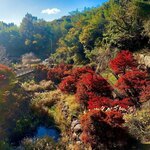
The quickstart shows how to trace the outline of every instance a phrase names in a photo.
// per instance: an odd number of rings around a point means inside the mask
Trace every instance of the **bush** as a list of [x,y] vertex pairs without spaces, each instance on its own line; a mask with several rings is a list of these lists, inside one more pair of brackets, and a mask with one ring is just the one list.
[[137,63],[134,58],[131,52],[127,51],[128,50],[124,50],[117,54],[117,57],[110,61],[110,67],[114,72],[114,74],[118,80],[115,86],[120,90],[122,97],[130,97],[130,98],[132,102],[136,107],[140,107],[142,102],[146,101],[150,99],[149,91],[150,87],[150,82],[148,78],[148,73],[145,71],[144,71],[137,69]]
[[70,65],[62,63],[63,64],[60,64],[51,69],[48,70],[47,79],[52,81],[56,83],[56,84],[60,83],[63,79],[64,77],[68,75],[70,69],[72,69],[72,65]]
[[42,65],[38,65],[35,69],[35,80],[39,82],[39,81],[47,79],[48,68],[46,66]]
[[143,86],[143,88],[140,94],[140,102],[142,102],[142,103],[150,100],[150,81],[147,81],[147,82],[146,86]]
[[24,150],[59,150],[57,149],[65,150],[65,146],[60,143],[62,142],[57,142],[57,143],[50,138],[49,137],[45,137],[43,138],[34,140],[27,138],[23,140],[25,141],[22,141],[22,145],[21,145]]
[[37,117],[36,119],[34,115],[30,113],[30,114],[19,118],[16,122],[16,124],[10,137],[9,138],[9,142],[15,145],[18,145],[23,138],[29,136],[33,136],[36,130],[38,125],[40,124],[40,121]]
[[114,72],[116,74],[125,74],[126,71],[130,69],[133,69],[137,67],[136,61],[135,61],[133,56],[132,53],[126,50],[122,50],[122,51],[118,53],[116,57],[112,60],[110,62],[110,67]]
[[126,114],[124,117],[126,121],[125,126],[127,126],[129,129],[129,133],[139,140],[143,142],[149,142],[150,140],[150,119],[149,114],[150,116],[150,110],[148,106],[147,108],[146,108],[139,110],[134,114]]
[[81,123],[83,131],[81,137],[82,141],[86,144],[90,144],[93,150],[94,149],[101,149],[110,150],[115,149],[122,150],[130,148],[133,141],[127,133],[125,128],[122,126],[124,122],[124,120],[121,113],[113,111],[104,112],[100,110],[92,110],[81,116]]
[[13,149],[10,145],[9,143],[8,145],[8,143],[4,141],[0,141],[0,150],[13,150]]
[[54,91],[47,92],[41,93],[36,93],[35,96],[32,101],[31,106],[34,111],[35,112],[39,114],[40,116],[44,116],[51,117],[50,110],[50,108],[54,106],[59,100],[60,102],[61,96],[61,95],[60,91],[56,90]]
[[92,97],[100,96],[104,97],[106,96],[107,97],[111,97],[112,92],[112,88],[104,78],[98,75],[94,74],[88,74],[90,73],[82,75],[80,79],[77,84],[77,91],[76,95],[78,102],[84,104],[86,107],[87,105],[87,103],[91,96]]
[[[20,84],[17,81],[13,82],[8,82],[10,83],[5,86],[0,87],[1,88],[0,91],[0,127],[0,140],[2,140],[7,138],[12,134],[14,127],[15,129],[16,122],[17,120],[26,115],[29,113],[29,104],[30,98],[28,94],[21,88]],[[2,93],[2,98],[1,96]]]
[[132,70],[134,71],[129,71],[124,74],[124,75],[119,78],[117,82],[116,87],[120,90],[125,94],[126,94],[130,97],[132,98],[133,103],[137,106],[141,105],[140,104],[140,93],[146,89],[144,88],[148,86],[148,76],[146,72],[141,71],[137,70]]
[[0,85],[3,84],[7,84],[5,83],[9,84],[7,83],[11,82],[12,79],[14,79],[14,74],[12,70],[8,67],[1,64],[0,65]]
[[80,105],[77,103],[74,95],[61,94],[61,99],[55,106],[51,112],[56,124],[59,125],[60,130],[61,128],[62,133],[67,135],[70,134],[69,130],[67,129],[70,129],[71,120],[73,116],[78,116],[80,112]]
[[72,75],[77,79],[79,79],[81,75],[88,73],[91,74],[89,73],[94,74],[94,72],[92,68],[88,66],[83,66],[85,67],[77,67],[73,69],[72,68],[71,75]]
[[76,101],[76,99],[74,95],[63,95],[63,97],[62,98],[65,104],[68,108],[68,115],[70,115],[70,120],[72,116],[75,116],[79,114],[80,112],[80,106]]
[[132,99],[128,98],[124,98],[121,100],[117,100],[117,99],[113,101],[113,105],[112,103],[113,106],[117,106],[117,105],[121,107],[121,108],[125,108],[126,109],[130,106],[134,106],[134,102],[133,104]]
[[70,94],[68,93],[73,93],[73,95],[76,91],[76,83],[77,81],[75,77],[73,76],[68,76],[65,78],[64,79],[59,85],[59,89],[63,92],[66,93]]
[[46,90],[51,90],[55,89],[54,84],[52,81],[47,81],[43,80],[38,83],[38,84],[34,82],[36,81],[31,80],[33,81],[23,83],[22,86],[26,91],[33,92],[40,92]]
[[79,67],[75,68],[70,71],[70,75],[69,75],[63,80],[62,81],[59,86],[60,90],[65,93],[75,94],[77,89],[77,83],[80,79],[80,77],[84,74],[89,73],[93,74],[94,72],[90,67],[86,66],[84,67]]
[[132,99],[126,98],[125,98],[121,100],[116,100],[118,99],[113,100],[109,98],[105,97],[92,97],[88,102],[88,109],[92,110],[93,109],[101,109],[106,111],[111,110],[118,110],[116,111],[125,112],[123,113],[127,112],[130,107],[134,105],[131,100]]
[[110,99],[106,97],[95,97],[91,99],[88,101],[88,109],[102,108],[101,107],[103,106],[107,108],[108,108],[112,107],[113,103],[113,100]]

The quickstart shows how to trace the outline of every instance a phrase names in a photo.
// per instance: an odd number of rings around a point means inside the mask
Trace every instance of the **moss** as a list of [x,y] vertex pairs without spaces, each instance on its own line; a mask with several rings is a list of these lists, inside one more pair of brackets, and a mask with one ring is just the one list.
[[117,80],[115,76],[114,76],[110,70],[106,70],[105,72],[101,73],[102,77],[106,78],[104,79],[109,79],[107,81],[112,85],[114,85],[115,84]]

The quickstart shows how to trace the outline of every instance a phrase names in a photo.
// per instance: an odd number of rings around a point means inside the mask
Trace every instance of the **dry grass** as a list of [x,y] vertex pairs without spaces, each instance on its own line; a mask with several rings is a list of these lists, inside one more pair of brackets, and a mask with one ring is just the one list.
[[78,116],[80,112],[80,105],[77,103],[74,95],[69,95],[61,93],[61,91],[57,90],[53,91],[40,93],[35,93],[35,96],[32,101],[31,106],[35,112],[37,112],[41,117],[41,115],[48,118],[52,118],[53,121],[54,119],[54,123],[60,128],[61,132],[65,134],[65,137],[64,134],[62,140],[68,139],[69,135],[70,135],[71,123],[72,118],[74,115]]
[[78,114],[80,111],[80,107],[79,102],[78,104],[74,95],[63,95],[63,98],[66,106],[67,105],[68,106],[68,110],[70,115],[78,115]]
[[38,84],[34,82],[36,81],[31,80],[33,81],[23,83],[22,86],[26,91],[33,92],[38,92],[48,90],[53,90],[54,88],[54,83],[51,81],[46,81],[44,80],[38,83]]
[[32,101],[31,104],[32,109],[36,110],[34,111],[37,112],[43,115],[45,114],[47,115],[51,115],[51,110],[50,110],[54,105],[58,103],[59,100],[60,102],[61,94],[59,90],[57,90],[53,91],[40,93],[35,93],[35,96]]
[[[53,115],[54,119],[56,122],[60,127],[63,132],[69,131],[68,130],[70,127],[72,116],[77,115],[79,114],[80,110],[80,105],[76,102],[75,97],[76,96],[72,95],[61,94],[61,98],[59,102],[56,105],[53,111]],[[65,112],[64,107],[68,107],[67,108]],[[67,116],[64,115],[66,114]]]
[[146,108],[139,110],[134,114],[128,114],[124,116],[125,120],[126,120],[126,124],[125,124],[129,129],[130,134],[132,134],[132,135],[143,143],[148,142],[150,142],[150,110],[149,108]]

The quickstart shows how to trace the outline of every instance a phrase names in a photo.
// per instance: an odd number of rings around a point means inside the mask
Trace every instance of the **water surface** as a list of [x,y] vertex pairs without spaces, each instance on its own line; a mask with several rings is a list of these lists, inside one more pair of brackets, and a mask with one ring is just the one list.
[[46,136],[53,138],[55,141],[59,141],[58,140],[60,136],[60,133],[56,127],[53,127],[47,128],[44,126],[39,126],[37,129],[37,131],[35,135],[35,138],[42,138]]

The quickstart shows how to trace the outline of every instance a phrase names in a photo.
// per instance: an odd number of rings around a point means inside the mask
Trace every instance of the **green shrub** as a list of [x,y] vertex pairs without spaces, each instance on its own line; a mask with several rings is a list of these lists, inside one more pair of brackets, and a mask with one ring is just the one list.
[[6,142],[4,141],[0,141],[0,150],[13,150],[11,146]]

